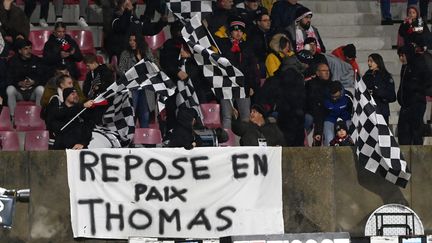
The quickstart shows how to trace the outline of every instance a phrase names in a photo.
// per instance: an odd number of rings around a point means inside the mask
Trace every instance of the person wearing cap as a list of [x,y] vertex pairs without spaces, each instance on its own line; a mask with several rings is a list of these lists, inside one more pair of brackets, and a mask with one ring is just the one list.
[[64,149],[82,149],[87,147],[92,137],[92,131],[93,125],[88,116],[90,112],[88,110],[82,113],[79,117],[74,120],[66,127],[62,130],[63,127],[84,108],[91,108],[95,102],[91,99],[83,104],[79,102],[77,90],[72,87],[64,88],[62,92],[63,101],[60,105],[51,110],[47,115],[47,129],[55,134],[55,139],[53,149],[59,150]]
[[313,14],[311,10],[303,6],[296,9],[295,16],[295,22],[285,28],[287,32],[290,39],[295,47],[294,50],[297,52],[304,49],[304,41],[309,37],[314,37],[317,41],[317,53],[325,53],[326,51],[324,44],[316,27],[312,26],[311,21]]
[[353,70],[354,71],[359,75],[361,75],[361,71],[360,71],[358,63],[356,61],[356,48],[354,44],[346,44],[348,45],[341,46],[332,51],[332,54],[337,57],[343,61],[348,63],[352,66]]
[[241,120],[247,120],[250,112],[250,100],[257,88],[258,82],[258,78],[256,74],[258,72],[256,60],[250,47],[250,43],[247,41],[245,32],[246,26],[240,17],[232,17],[229,26],[229,32],[224,34],[221,30],[216,33],[216,41],[221,51],[221,55],[229,60],[231,64],[242,72],[244,76],[244,86],[246,97],[233,99],[232,101],[225,99],[220,101],[222,113],[222,122],[224,128],[231,128],[231,114],[232,104],[236,104],[239,110]]
[[299,4],[297,0],[281,0],[274,3],[272,8],[271,11],[271,15],[272,23],[276,31],[282,31],[284,30],[293,23],[295,22],[297,9],[298,9],[304,5]]
[[354,143],[351,137],[348,133],[348,128],[345,122],[341,119],[339,121],[339,118],[334,127],[334,137],[330,142],[330,146],[352,146],[355,144]]
[[267,118],[267,113],[263,105],[258,104],[254,104],[251,108],[249,119],[249,121],[243,121],[239,119],[239,115],[237,110],[235,109],[232,110],[232,129],[233,133],[240,137],[240,146],[284,146],[286,145],[283,134],[279,128],[276,123],[271,123]]

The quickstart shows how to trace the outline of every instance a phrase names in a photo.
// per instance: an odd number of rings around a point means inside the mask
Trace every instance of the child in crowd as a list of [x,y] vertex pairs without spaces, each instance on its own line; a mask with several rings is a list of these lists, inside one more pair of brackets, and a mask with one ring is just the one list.
[[338,120],[335,125],[335,137],[330,141],[330,145],[333,146],[352,146],[355,144],[354,143],[347,131],[348,130],[346,124],[342,119],[338,119]]

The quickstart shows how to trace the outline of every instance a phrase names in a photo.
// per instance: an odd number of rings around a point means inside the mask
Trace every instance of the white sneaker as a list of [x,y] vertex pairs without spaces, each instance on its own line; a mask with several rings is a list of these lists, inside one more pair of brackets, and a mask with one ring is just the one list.
[[63,22],[63,21],[62,17],[57,17],[56,19],[56,23],[59,22]]
[[30,24],[30,28],[33,28],[34,26],[31,22]]
[[40,19],[39,21],[39,25],[42,27],[48,27],[48,25],[45,19]]
[[77,22],[77,24],[81,27],[88,27],[88,24],[87,24],[85,19],[82,17],[80,17]]

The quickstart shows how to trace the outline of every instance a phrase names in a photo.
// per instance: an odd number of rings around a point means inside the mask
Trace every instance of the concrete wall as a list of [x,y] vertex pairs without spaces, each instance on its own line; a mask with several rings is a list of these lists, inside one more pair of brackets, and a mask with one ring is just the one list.
[[[413,176],[406,189],[401,189],[385,181],[379,177],[362,169],[357,168],[355,160],[355,151],[351,148],[344,147],[330,148],[326,147],[318,148],[283,148],[283,190],[285,231],[290,233],[305,232],[348,231],[353,236],[362,236],[366,220],[373,211],[384,204],[391,203],[402,203],[412,208],[422,220],[426,233],[432,233],[432,211],[429,204],[432,199],[432,190],[430,186],[432,165],[432,146],[414,146],[401,148],[411,168]],[[19,242],[44,243],[57,242],[65,243],[78,241],[73,239],[70,223],[66,162],[66,156],[64,151],[49,151],[45,152],[0,152],[0,186],[8,188],[31,188],[32,192],[30,204],[18,203],[14,221],[14,226],[11,230],[0,229],[0,242],[14,243]],[[105,241],[80,239],[80,241],[89,243],[96,242],[126,242],[124,241]]]

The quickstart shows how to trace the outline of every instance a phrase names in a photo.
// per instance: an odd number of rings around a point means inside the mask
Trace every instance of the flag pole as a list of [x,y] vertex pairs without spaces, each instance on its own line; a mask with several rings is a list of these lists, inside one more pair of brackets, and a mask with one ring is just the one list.
[[[59,130],[62,131],[67,127],[77,118],[86,110],[88,109],[86,108],[84,108],[67,123]],[[94,101],[97,102],[95,101],[102,97],[102,94],[98,96]]]

